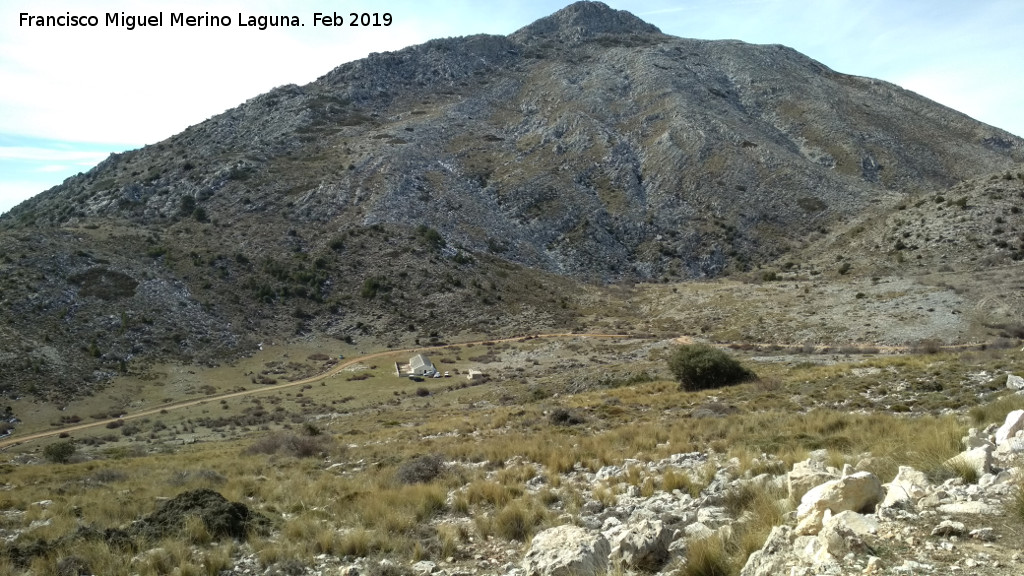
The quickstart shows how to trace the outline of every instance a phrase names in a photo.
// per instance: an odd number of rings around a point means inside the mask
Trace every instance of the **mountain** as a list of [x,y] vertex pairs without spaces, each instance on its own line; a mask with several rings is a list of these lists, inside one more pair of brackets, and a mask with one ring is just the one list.
[[577,2],[510,35],[443,39],[341,65],[309,85],[276,88],[153,146],[112,156],[93,169],[27,201],[0,218],[0,371],[13,375],[1,384],[7,393],[84,394],[119,371],[144,370],[148,363],[164,359],[211,362],[251,350],[262,340],[316,332],[347,340],[371,335],[387,342],[445,338],[460,331],[510,332],[572,325],[582,313],[570,303],[578,282],[677,281],[741,273],[800,253],[830,231],[875,209],[970,179],[1018,169],[1024,157],[1024,140],[885,82],[841,73],[783,46],[685,39],[662,34],[655,26],[598,2]]

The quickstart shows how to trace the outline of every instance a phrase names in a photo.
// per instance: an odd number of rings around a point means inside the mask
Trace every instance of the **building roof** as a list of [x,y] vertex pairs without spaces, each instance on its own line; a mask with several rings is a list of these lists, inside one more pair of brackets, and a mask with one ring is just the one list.
[[424,354],[418,354],[410,359],[410,369],[414,371],[420,368],[425,367],[433,368],[433,365],[430,361]]

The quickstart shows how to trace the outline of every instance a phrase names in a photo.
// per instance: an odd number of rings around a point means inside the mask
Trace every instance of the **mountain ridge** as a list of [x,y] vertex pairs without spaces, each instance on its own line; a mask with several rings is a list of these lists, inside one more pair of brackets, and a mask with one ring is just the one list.
[[750,273],[783,257],[800,258],[801,250],[878,205],[895,205],[908,197],[1021,166],[1024,141],[889,83],[840,73],[785,46],[676,38],[604,3],[577,3],[506,36],[481,35],[442,39],[341,65],[307,86],[281,86],[151,146],[112,157],[0,216],[4,341],[0,361],[19,389],[55,377],[69,386],[80,378],[95,383],[153,357],[205,362],[250,350],[259,340],[313,332],[352,339],[374,332],[394,343],[460,332],[571,325],[583,315],[566,296],[575,282],[682,281]]

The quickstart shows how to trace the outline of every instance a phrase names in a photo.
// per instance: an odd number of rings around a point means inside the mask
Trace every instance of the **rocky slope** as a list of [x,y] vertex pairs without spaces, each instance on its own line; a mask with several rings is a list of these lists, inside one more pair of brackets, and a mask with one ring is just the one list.
[[[739,574],[746,576],[833,574],[1018,574],[1024,562],[1021,552],[1024,493],[1021,477],[1024,458],[1024,410],[1017,410],[982,431],[974,429],[962,440],[965,451],[947,462],[945,479],[903,465],[887,485],[866,468],[878,467],[881,457],[863,453],[856,467],[846,464],[843,471],[831,465],[835,454],[824,448],[790,467],[771,454],[746,462],[719,454],[696,452],[675,454],[656,461],[633,459],[592,472],[581,466],[555,476],[543,473],[544,465],[519,457],[486,474],[488,481],[500,482],[510,469],[523,476],[525,492],[531,496],[578,490],[578,500],[553,498],[545,500],[555,524],[522,542],[510,537],[472,536],[491,519],[470,520],[454,511],[430,520],[432,530],[459,535],[447,556],[424,552],[429,560],[382,558],[374,555],[324,552],[307,563],[254,551],[253,531],[246,543],[246,522],[269,529],[268,518],[241,503],[230,503],[210,489],[187,491],[164,501],[156,512],[123,528],[102,530],[84,525],[59,544],[67,547],[92,542],[125,543],[131,534],[155,534],[150,538],[184,538],[188,519],[200,518],[216,536],[238,538],[221,576],[371,574],[458,576],[491,575],[518,576],[602,576],[610,572],[629,574]],[[46,553],[47,541],[30,537],[53,521],[50,513],[60,507],[53,500],[32,503],[32,513],[41,518],[26,529],[10,529],[11,525],[26,524],[27,512],[15,509],[4,510],[4,551],[16,567],[28,565],[34,556]],[[132,569],[142,571],[171,562],[164,547],[139,550],[131,560]],[[454,461],[436,464],[451,473],[482,467],[481,463]],[[466,486],[448,492],[446,507],[454,508],[472,487]],[[87,559],[71,553],[62,562],[76,561],[81,573],[90,573]],[[351,475],[348,465],[323,463],[332,474]],[[749,558],[734,551],[756,543]],[[204,557],[203,547],[193,545],[190,555]],[[754,536],[768,524],[768,538]]]
[[178,356],[190,361],[246,351],[259,340],[311,329],[352,338],[369,326],[393,339],[473,329],[509,329],[508,317],[528,326],[566,325],[565,279],[614,281],[713,277],[766,263],[805,244],[830,227],[919,189],[940,189],[966,178],[1014,168],[1024,159],[1022,140],[885,82],[842,74],[785,47],[674,38],[629,14],[595,2],[579,2],[510,35],[443,39],[342,65],[308,86],[282,86],[157,144],[122,154],[22,204],[1,218],[0,368],[13,376],[6,389],[23,392],[105,378],[141,359]]

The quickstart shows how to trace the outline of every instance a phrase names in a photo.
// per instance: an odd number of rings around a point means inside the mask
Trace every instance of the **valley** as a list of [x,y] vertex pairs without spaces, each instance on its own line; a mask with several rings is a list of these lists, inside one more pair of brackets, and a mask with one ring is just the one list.
[[[678,38],[599,2],[578,2],[511,34],[445,38],[343,64],[305,86],[281,86],[152,145],[112,156],[0,217],[0,575],[209,576],[768,576],[774,574],[1020,574],[1024,555],[1024,140],[887,82],[842,73],[784,46]],[[428,356],[440,377],[406,377],[395,370],[419,353]]]

